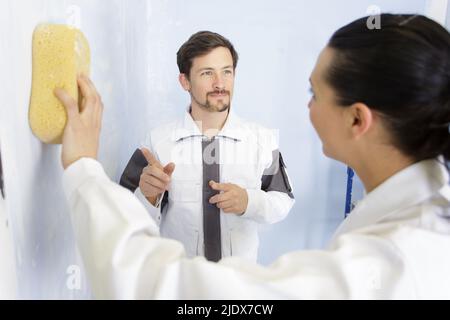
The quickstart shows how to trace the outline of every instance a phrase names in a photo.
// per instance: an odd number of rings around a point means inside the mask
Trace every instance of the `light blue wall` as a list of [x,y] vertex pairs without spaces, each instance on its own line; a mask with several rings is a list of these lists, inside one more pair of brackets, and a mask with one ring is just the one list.
[[447,7],[447,12],[446,25],[448,30],[450,30],[450,4],[448,4]]
[[[52,0],[0,0],[0,39],[1,71],[0,111],[2,151],[8,204],[16,247],[20,296],[26,298],[74,298],[89,297],[89,287],[82,271],[82,290],[70,290],[66,285],[69,265],[82,266],[76,250],[61,185],[60,147],[43,145],[31,135],[27,120],[31,75],[31,35],[36,24],[42,22],[66,22],[68,15],[67,10],[73,4],[81,9],[82,29],[89,40],[92,52],[92,77],[102,95],[105,107],[99,159],[110,177],[117,180],[130,155],[151,128],[182,113],[190,100],[178,84],[175,54],[180,45],[194,32],[207,29],[221,33],[232,41],[240,54],[233,107],[243,117],[280,130],[281,150],[286,161],[297,201],[288,218],[279,224],[262,228],[260,262],[267,264],[280,255],[291,250],[322,247],[344,216],[345,166],[323,157],[320,143],[309,122],[307,103],[309,99],[308,79],[318,54],[335,29],[365,14],[369,5],[376,4],[385,12],[406,12],[423,13],[425,0],[382,1],[362,0],[332,1],[323,0],[309,1],[248,0],[242,1],[193,0],[189,1],[87,0],[70,1]],[[362,190],[356,181],[356,196],[360,198]]]

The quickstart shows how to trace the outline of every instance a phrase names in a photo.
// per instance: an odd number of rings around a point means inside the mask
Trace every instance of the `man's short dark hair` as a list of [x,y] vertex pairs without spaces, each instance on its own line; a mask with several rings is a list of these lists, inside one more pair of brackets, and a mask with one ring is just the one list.
[[192,35],[180,48],[177,53],[177,62],[180,73],[184,74],[189,78],[192,65],[193,59],[197,57],[206,55],[214,49],[220,47],[224,47],[230,50],[233,61],[233,69],[236,68],[238,60],[238,54],[229,40],[219,34],[208,31],[201,31]]

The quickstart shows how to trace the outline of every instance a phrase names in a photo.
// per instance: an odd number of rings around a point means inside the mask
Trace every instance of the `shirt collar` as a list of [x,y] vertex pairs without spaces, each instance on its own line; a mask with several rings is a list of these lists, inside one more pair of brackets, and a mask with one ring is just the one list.
[[[190,113],[190,108],[187,108],[184,115],[184,118],[179,124],[176,128],[173,134],[173,140],[176,142],[189,138],[196,137],[205,137],[200,130],[201,124],[200,122],[197,123],[192,117]],[[243,127],[241,126],[242,120],[230,109],[225,123],[221,131],[217,135],[218,137],[227,138],[237,141],[241,141],[244,137]]]
[[339,227],[335,233],[333,238],[356,229],[375,224],[382,220],[387,221],[390,219],[395,219],[395,213],[424,201],[437,193],[450,202],[449,174],[444,164],[443,158],[436,158],[419,162],[408,167],[395,174],[363,198]]

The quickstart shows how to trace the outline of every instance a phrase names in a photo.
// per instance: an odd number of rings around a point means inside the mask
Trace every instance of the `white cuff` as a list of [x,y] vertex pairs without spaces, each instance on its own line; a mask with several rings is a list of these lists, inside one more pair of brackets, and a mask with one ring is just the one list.
[[85,181],[92,177],[96,177],[102,179],[109,180],[101,164],[96,160],[92,158],[81,158],[73,163],[68,167],[67,167],[63,173],[63,187],[67,198],[69,199],[75,190],[79,188]]
[[167,191],[165,191],[157,197],[157,200],[155,206],[156,208],[160,208],[161,203],[163,198],[164,198],[164,196]]
[[143,204],[147,211],[154,220],[159,225],[161,218],[160,208],[159,208],[163,197],[162,195],[158,198],[155,206],[153,206],[143,194],[139,187],[135,190],[135,195],[140,201]]
[[241,216],[241,217],[250,219],[254,220],[258,220],[258,213],[261,211],[260,204],[264,199],[262,199],[262,193],[265,191],[254,189],[246,189],[248,198],[248,202],[246,211]]

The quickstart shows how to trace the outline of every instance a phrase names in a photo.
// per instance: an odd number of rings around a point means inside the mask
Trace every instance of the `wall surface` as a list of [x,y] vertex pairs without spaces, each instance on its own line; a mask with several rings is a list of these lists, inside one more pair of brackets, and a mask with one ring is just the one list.
[[447,10],[446,25],[448,30],[450,30],[450,6],[447,1]]

